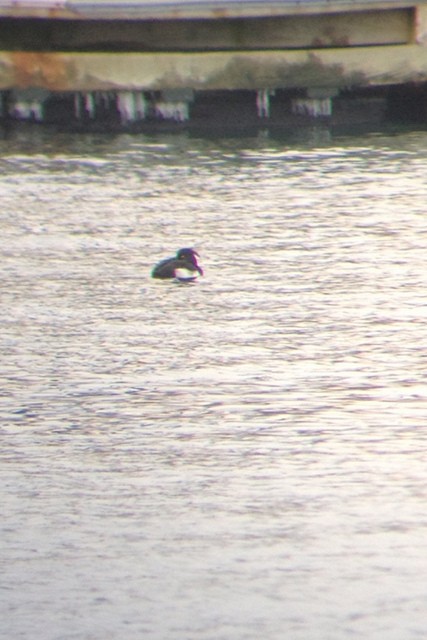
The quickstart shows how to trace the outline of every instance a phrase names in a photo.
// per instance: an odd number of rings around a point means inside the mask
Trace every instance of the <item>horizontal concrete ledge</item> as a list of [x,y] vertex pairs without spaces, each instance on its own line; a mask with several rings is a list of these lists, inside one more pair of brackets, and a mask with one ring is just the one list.
[[56,20],[66,19],[83,20],[121,19],[126,20],[148,20],[202,18],[206,19],[295,15],[310,13],[331,13],[351,11],[383,10],[401,8],[412,8],[426,3],[403,0],[231,0],[225,2],[221,0],[164,0],[159,2],[155,0],[43,0],[0,0],[0,17],[25,18],[46,18]]
[[0,52],[0,89],[27,88],[38,88],[61,92],[72,91],[145,90],[189,89],[194,90],[221,90],[332,87],[338,89],[427,81],[427,48],[415,44],[411,45],[291,51],[181,53],[72,53]]
[[179,20],[80,20],[6,19],[0,20],[0,42],[2,51],[13,51],[55,53],[151,53],[228,52],[310,50],[324,48],[347,48],[356,47],[419,44],[426,31],[427,21],[424,11],[400,8],[386,11],[344,12],[337,14],[320,14],[208,20],[195,19]]

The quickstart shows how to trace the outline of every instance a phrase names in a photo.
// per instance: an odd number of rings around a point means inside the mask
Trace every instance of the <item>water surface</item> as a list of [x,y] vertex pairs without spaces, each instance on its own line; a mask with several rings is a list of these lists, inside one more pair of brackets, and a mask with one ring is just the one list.
[[[308,136],[290,141],[265,138],[208,140],[177,136],[96,136],[24,131],[0,140],[1,322],[2,380],[0,415],[1,458],[2,637],[12,640],[259,640],[347,640],[410,640],[426,636],[427,515],[426,398],[427,256],[427,133],[413,132],[344,137]],[[192,286],[151,280],[152,264],[183,246],[195,246],[206,276]]]

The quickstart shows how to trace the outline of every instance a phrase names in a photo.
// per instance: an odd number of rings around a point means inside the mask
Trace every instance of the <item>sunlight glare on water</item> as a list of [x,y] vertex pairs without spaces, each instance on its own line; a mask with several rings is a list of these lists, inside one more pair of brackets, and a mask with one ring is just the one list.
[[[2,327],[1,479],[2,623],[4,637],[12,640],[140,640],[274,640],[423,639],[426,627],[427,515],[426,399],[427,245],[427,134],[419,132],[287,141],[264,138],[207,140],[178,136],[83,136],[34,131],[0,140]],[[152,265],[187,245],[198,249],[206,276],[193,285],[150,279]]]

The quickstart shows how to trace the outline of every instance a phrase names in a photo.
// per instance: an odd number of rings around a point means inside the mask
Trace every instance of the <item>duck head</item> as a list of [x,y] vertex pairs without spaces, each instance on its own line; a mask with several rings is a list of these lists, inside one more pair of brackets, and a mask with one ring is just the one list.
[[177,259],[193,266],[194,269],[197,270],[200,275],[203,275],[203,270],[199,265],[197,259],[199,255],[194,249],[190,248],[183,248],[178,251],[176,257]]

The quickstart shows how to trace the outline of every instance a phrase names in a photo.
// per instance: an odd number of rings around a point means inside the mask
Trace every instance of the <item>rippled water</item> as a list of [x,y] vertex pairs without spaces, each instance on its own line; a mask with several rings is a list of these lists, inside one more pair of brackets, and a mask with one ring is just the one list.
[[[427,133],[419,132],[334,138],[202,140],[183,137],[80,136],[26,131],[0,140],[2,389],[0,410],[1,458],[2,637],[9,640],[259,640],[348,640],[406,640],[425,637],[427,550],[427,366],[426,343],[427,309]],[[151,265],[185,245],[197,247],[206,276],[193,286],[151,280]]]

